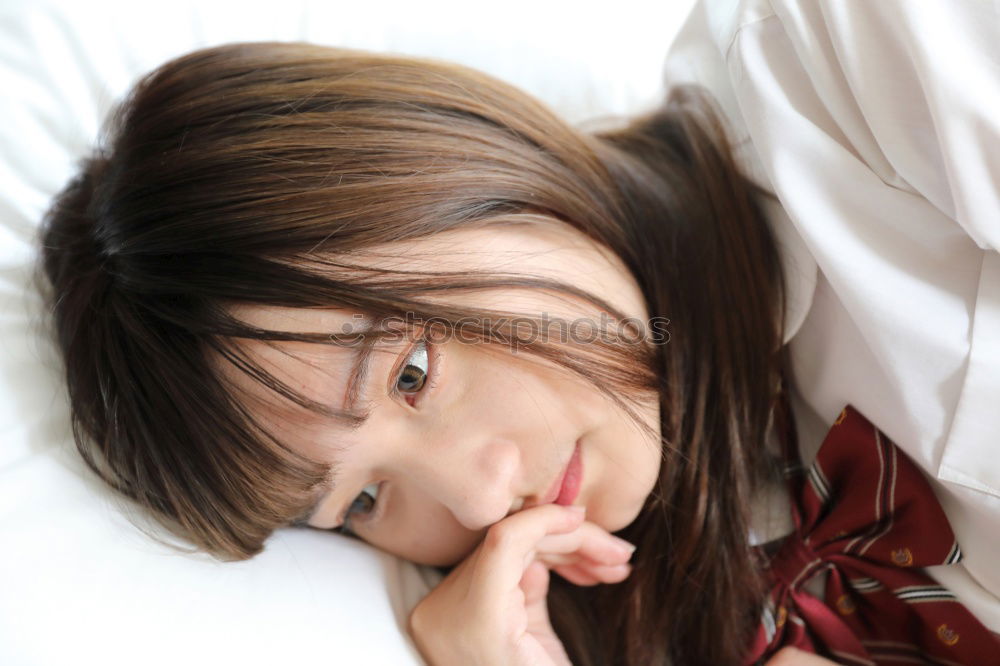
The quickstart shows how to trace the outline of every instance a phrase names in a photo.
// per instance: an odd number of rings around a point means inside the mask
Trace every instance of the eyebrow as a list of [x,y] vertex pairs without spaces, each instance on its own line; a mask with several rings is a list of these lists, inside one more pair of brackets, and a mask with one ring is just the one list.
[[363,344],[358,347],[352,347],[353,358],[351,371],[349,375],[347,394],[345,398],[344,410],[348,413],[350,421],[349,427],[353,431],[360,429],[369,419],[371,411],[367,409],[359,412],[355,409],[360,400],[366,393],[367,385],[371,370],[375,344]]

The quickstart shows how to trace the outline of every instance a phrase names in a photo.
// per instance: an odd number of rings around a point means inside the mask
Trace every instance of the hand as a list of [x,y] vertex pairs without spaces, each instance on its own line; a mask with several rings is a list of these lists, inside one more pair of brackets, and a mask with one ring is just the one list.
[[595,524],[584,521],[583,513],[555,504],[546,504],[523,510],[492,525],[478,547],[416,605],[410,615],[408,629],[424,659],[432,666],[450,666],[454,664],[480,664],[494,666],[571,666],[568,656],[550,624],[546,602],[551,568],[572,583],[580,585],[622,582],[631,571],[627,562],[631,553],[617,545],[620,541]]
[[835,662],[833,662],[818,656],[798,649],[793,647],[785,647],[778,651],[770,660],[766,662],[765,666],[836,666]]

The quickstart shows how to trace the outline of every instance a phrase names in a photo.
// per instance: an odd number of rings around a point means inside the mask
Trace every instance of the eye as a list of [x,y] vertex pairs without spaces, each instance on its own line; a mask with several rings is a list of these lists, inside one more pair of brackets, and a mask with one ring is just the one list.
[[[397,376],[393,386],[393,393],[398,395],[420,394],[429,381],[432,389],[434,385],[431,375],[429,360],[429,346],[425,340],[421,339],[415,345],[412,351],[407,355],[405,364]],[[352,517],[357,517],[362,521],[368,521],[377,518],[377,495],[380,484],[376,483],[365,487],[345,512],[342,525],[337,530],[347,534],[354,534],[350,526]]]
[[406,361],[393,386],[393,393],[399,395],[408,394],[419,394],[424,388],[426,383],[431,380],[429,362],[429,346],[425,340],[419,340],[414,348],[407,357]]
[[353,534],[351,527],[351,518],[355,515],[361,515],[362,519],[373,514],[377,501],[378,488],[380,484],[376,483],[365,487],[348,508],[345,514],[342,525],[338,529],[344,533]]

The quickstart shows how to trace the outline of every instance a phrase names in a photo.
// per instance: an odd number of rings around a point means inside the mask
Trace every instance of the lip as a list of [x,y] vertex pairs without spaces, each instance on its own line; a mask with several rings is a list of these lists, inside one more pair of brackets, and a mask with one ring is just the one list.
[[582,483],[582,459],[579,440],[577,440],[573,453],[566,466],[550,488],[537,504],[555,503],[566,506],[573,502],[578,494]]

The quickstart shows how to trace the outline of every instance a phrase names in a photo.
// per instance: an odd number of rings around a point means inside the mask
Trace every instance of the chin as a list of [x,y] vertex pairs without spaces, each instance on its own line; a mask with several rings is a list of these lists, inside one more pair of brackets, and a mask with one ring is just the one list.
[[608,510],[597,509],[592,512],[591,508],[588,505],[587,519],[609,532],[616,532],[626,527],[636,520],[641,512],[643,504],[639,504],[633,507],[622,507],[608,508]]

